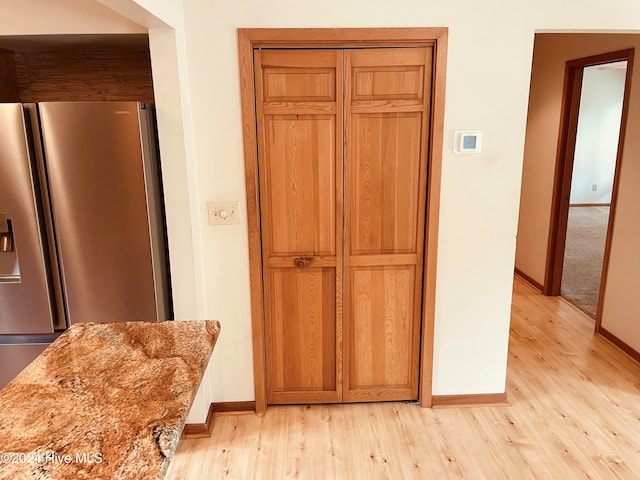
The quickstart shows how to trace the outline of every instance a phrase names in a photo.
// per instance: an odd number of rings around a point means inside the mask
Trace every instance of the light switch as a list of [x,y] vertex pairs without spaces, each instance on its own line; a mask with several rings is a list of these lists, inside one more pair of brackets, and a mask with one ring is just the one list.
[[214,225],[240,224],[239,211],[239,201],[216,201],[214,202],[208,202],[208,214],[209,224]]

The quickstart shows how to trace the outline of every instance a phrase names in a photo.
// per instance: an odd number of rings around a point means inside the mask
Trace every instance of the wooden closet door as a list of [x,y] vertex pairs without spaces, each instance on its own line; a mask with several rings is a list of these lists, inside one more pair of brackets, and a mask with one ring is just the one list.
[[345,300],[343,401],[405,400],[417,399],[418,393],[423,252],[425,228],[425,212],[432,55],[432,48],[355,49],[346,53],[345,80],[345,120],[346,124],[345,173]]
[[342,74],[343,52],[334,50],[263,50],[254,52],[256,91],[264,284],[267,403],[290,403],[340,402],[342,398],[342,300],[342,179],[343,107]]

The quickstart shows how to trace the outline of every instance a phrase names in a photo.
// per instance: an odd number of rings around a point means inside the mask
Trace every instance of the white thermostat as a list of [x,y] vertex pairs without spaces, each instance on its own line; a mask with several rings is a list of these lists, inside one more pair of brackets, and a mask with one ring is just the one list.
[[454,153],[480,153],[482,149],[482,131],[454,131]]

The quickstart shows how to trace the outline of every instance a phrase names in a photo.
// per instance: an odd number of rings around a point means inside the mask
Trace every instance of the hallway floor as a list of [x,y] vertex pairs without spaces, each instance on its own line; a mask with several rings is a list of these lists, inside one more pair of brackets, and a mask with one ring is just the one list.
[[508,406],[425,409],[403,403],[386,403],[269,407],[265,414],[231,415],[217,417],[211,438],[181,441],[166,478],[170,480],[255,479],[276,480],[287,479],[375,479],[405,480],[410,479],[564,479],[638,479],[640,470],[640,365],[600,336],[593,335],[593,321],[560,297],[545,297],[516,276],[514,291],[507,383]]

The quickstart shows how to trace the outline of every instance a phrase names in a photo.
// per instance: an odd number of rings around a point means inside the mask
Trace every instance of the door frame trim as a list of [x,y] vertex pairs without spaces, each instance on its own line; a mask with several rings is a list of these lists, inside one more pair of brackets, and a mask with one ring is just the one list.
[[256,412],[266,411],[266,387],[263,282],[257,147],[253,53],[254,48],[288,48],[406,46],[433,46],[434,54],[430,134],[427,164],[427,208],[421,331],[419,401],[421,407],[432,407],[432,391],[437,248],[442,160],[444,141],[444,121],[447,47],[448,43],[448,28],[417,28],[275,29],[238,29],[238,41],[245,176],[246,187],[253,351],[254,379]]
[[617,201],[619,182],[629,105],[633,67],[634,48],[571,60],[566,62],[557,156],[555,171],[545,274],[543,294],[550,296],[560,295],[563,263],[565,251],[572,173],[573,169],[582,81],[584,68],[624,60],[628,62],[623,100],[622,113],[612,192],[597,310],[595,331],[598,331],[600,327],[612,237]]

